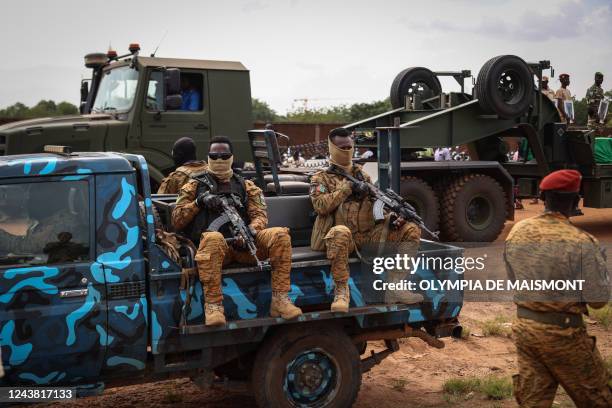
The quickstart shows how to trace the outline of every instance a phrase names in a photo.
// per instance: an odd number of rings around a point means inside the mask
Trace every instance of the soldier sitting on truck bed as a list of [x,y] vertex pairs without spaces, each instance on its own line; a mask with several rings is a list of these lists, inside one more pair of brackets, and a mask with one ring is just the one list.
[[[175,209],[172,214],[172,224],[177,231],[183,231],[199,246],[195,257],[199,275],[205,293],[205,324],[209,326],[226,324],[222,302],[221,277],[222,267],[234,261],[246,264],[252,264],[256,262],[251,254],[244,250],[245,241],[236,238],[229,246],[225,238],[232,238],[228,230],[208,231],[211,222],[221,215],[221,196],[227,197],[233,195],[239,198],[242,207],[235,207],[255,237],[258,259],[269,258],[272,268],[272,298],[270,309],[270,316],[292,319],[302,315],[301,309],[293,305],[287,294],[290,290],[291,252],[291,241],[287,227],[266,228],[268,221],[265,203],[262,192],[253,182],[244,179],[232,171],[233,155],[231,141],[222,135],[211,138],[208,159],[208,170],[196,176],[181,188]],[[212,192],[207,182],[213,186]]]
[[[421,232],[417,225],[393,214],[387,214],[383,223],[375,224],[373,213],[373,204],[371,198],[364,194],[365,186],[352,182],[341,176],[324,170],[314,174],[311,180],[310,194],[317,219],[313,228],[311,246],[313,250],[327,250],[327,258],[331,260],[331,269],[335,286],[335,297],[330,309],[335,312],[347,312],[350,303],[348,257],[355,247],[361,248],[364,244],[388,241],[406,243],[404,253],[417,253]],[[370,181],[370,177],[362,170],[361,166],[352,163],[354,147],[350,132],[342,127],[331,131],[328,138],[331,165],[338,167],[359,180]],[[405,291],[393,291],[387,294],[387,301],[411,304],[423,300],[420,295]],[[405,271],[388,271],[387,282],[399,282],[405,277]]]
[[172,150],[172,155],[176,168],[176,170],[163,179],[161,184],[157,192],[159,194],[178,194],[182,186],[188,182],[192,174],[200,173],[207,169],[207,162],[196,159],[196,146],[192,138],[184,137],[177,140],[174,144]]

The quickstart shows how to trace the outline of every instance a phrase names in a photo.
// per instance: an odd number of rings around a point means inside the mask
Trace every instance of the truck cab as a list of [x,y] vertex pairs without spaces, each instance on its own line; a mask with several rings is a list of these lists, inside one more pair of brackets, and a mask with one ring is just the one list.
[[[298,188],[284,188],[277,173],[270,184],[282,187],[266,193],[271,226],[285,226],[291,229],[293,251],[290,298],[306,313],[294,322],[267,316],[271,297],[270,273],[248,265],[227,265],[222,276],[227,326],[210,328],[203,324],[203,290],[193,270],[193,252],[180,250],[180,260],[166,252],[161,232],[171,230],[166,218],[176,196],[151,195],[147,162],[142,156],[124,153],[100,152],[71,153],[62,146],[37,154],[0,157],[0,231],[0,348],[6,374],[0,385],[72,385],[82,395],[121,384],[153,381],[177,376],[190,377],[203,388],[226,379],[250,382],[259,406],[309,405],[342,407],[351,405],[358,392],[362,374],[399,348],[397,338],[414,336],[435,347],[443,347],[440,337],[461,335],[458,320],[464,293],[459,288],[444,290],[434,285],[422,291],[423,301],[412,305],[386,304],[382,294],[374,291],[371,265],[360,261],[355,253],[350,260],[351,307],[346,315],[329,312],[334,286],[325,253],[312,251],[309,246],[312,208],[308,194]],[[463,254],[460,248],[423,240],[419,250],[422,255],[456,258]],[[413,277],[418,281],[460,280],[463,276],[455,271],[420,268]],[[385,340],[388,349],[361,359],[368,341]],[[264,184],[270,175],[258,172]]]
[[205,158],[208,141],[211,135],[221,134],[233,137],[237,159],[246,160],[249,152],[245,134],[252,127],[249,71],[239,62],[165,58],[139,56],[137,45],[131,44],[129,54],[121,56],[114,54],[88,54],[85,59],[86,67],[93,69],[91,81],[81,84],[81,115],[37,119],[10,123],[0,127],[0,155],[42,152],[44,145],[69,145],[73,151],[120,151],[143,155],[149,164],[149,172],[153,183],[158,183],[174,166],[171,155],[172,144],[180,137],[189,136],[196,142],[199,158]]

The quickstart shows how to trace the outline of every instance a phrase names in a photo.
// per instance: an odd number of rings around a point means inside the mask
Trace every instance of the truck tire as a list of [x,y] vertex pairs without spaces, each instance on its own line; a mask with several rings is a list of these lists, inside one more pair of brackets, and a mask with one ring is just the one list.
[[276,408],[295,407],[299,406],[341,408],[352,406],[360,389],[361,381],[361,365],[358,351],[348,336],[341,330],[328,326],[310,330],[294,327],[287,327],[274,332],[258,352],[251,377],[254,396],[259,407]]
[[400,187],[400,195],[409,203],[414,207],[423,220],[426,226],[432,231],[437,231],[439,227],[440,218],[438,197],[432,188],[423,180],[419,178],[410,176],[402,176]]
[[429,69],[422,67],[412,67],[403,70],[396,76],[392,84],[390,94],[390,99],[393,109],[405,106],[405,96],[410,95],[422,88],[421,93],[423,99],[427,99],[443,93],[440,82],[436,75]]
[[525,61],[515,55],[502,55],[491,59],[485,63],[479,72],[476,83],[474,93],[479,102],[480,107],[487,113],[495,114],[504,119],[513,119],[521,116],[526,113],[533,100],[533,73]]
[[448,183],[443,189],[442,195],[441,222],[443,237],[446,242],[493,242],[503,229],[506,217],[506,202],[507,198],[500,184],[494,178],[481,174],[471,174],[456,178]]

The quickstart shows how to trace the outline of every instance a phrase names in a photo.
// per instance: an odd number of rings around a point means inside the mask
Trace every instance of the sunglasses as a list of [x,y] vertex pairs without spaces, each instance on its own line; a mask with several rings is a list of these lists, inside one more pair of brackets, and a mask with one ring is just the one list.
[[222,160],[226,160],[232,157],[232,153],[214,153],[212,152],[208,154],[208,157],[213,160],[217,160],[221,159]]

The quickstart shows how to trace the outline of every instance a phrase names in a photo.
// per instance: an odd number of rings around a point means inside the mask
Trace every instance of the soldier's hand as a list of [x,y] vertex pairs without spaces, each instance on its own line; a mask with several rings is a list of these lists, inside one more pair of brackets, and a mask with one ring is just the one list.
[[406,219],[400,216],[399,217],[397,213],[393,212],[392,211],[389,215],[390,219],[390,225],[392,229],[399,229],[405,225],[406,221]]
[[349,180],[344,178],[340,184],[340,189],[349,191],[348,190],[352,191],[353,189],[353,183]]
[[369,193],[369,189],[368,185],[364,182],[362,181],[358,181],[360,182],[353,182],[352,185],[352,190],[355,195],[359,197],[365,197]]
[[219,210],[222,205],[221,199],[217,195],[209,193],[201,193],[196,199],[196,205],[201,208],[206,208],[212,210]]
[[237,249],[243,249],[247,246],[246,245],[245,241],[242,236],[236,236],[232,242],[233,247]]

